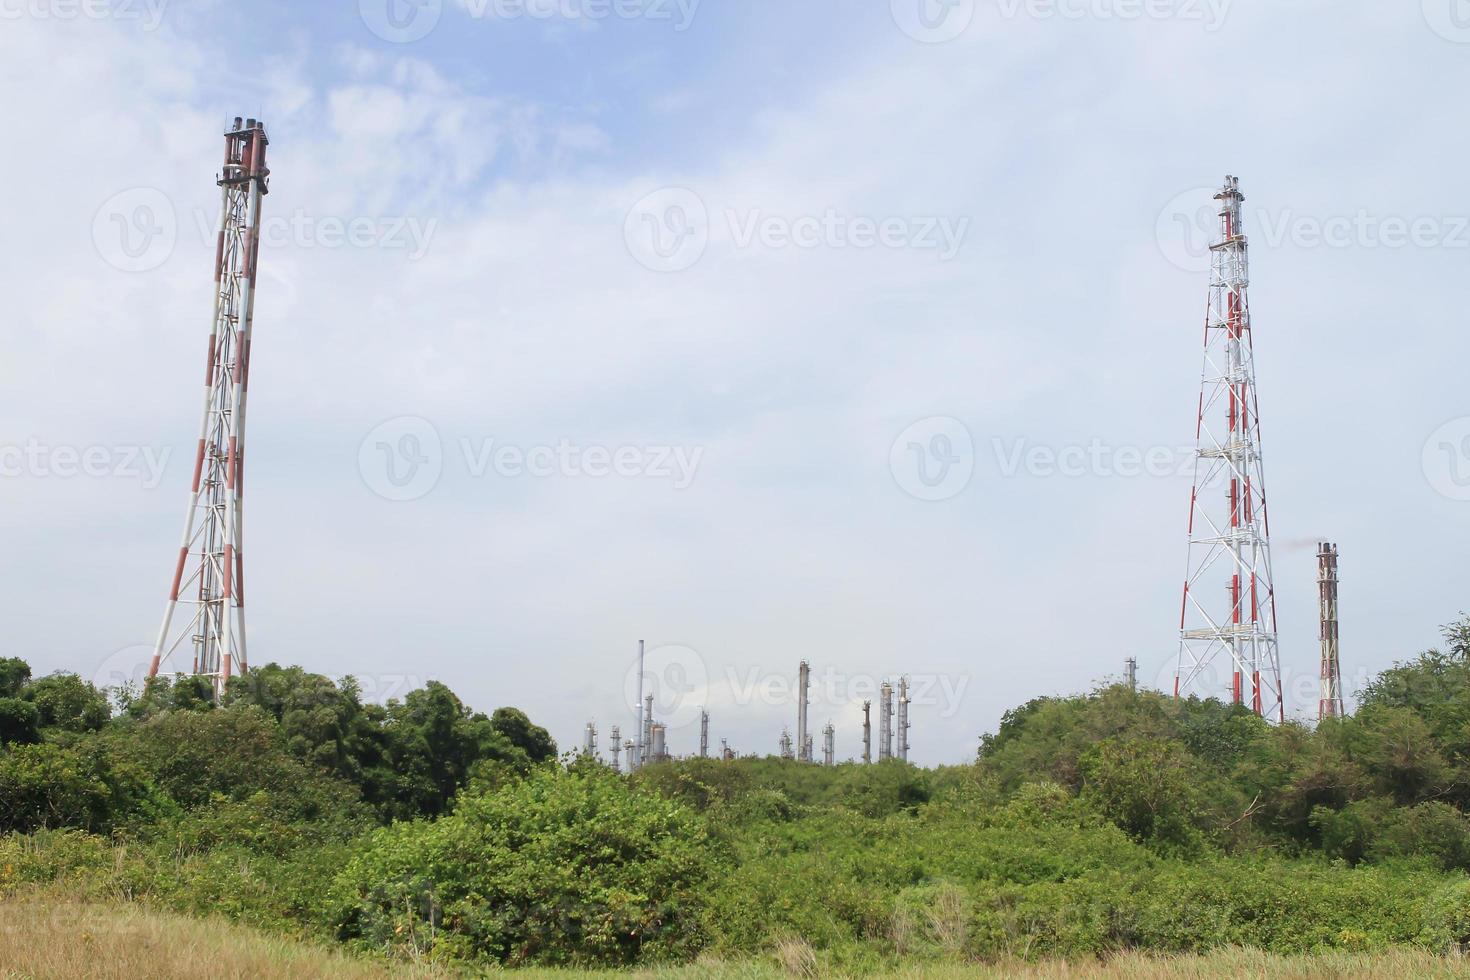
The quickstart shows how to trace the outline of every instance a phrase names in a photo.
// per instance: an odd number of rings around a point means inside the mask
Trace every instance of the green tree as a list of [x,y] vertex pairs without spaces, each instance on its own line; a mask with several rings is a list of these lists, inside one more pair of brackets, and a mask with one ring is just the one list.
[[142,691],[136,692],[130,688],[119,689],[116,693],[122,713],[125,717],[136,720],[146,720],[168,712],[195,712],[210,711],[215,708],[213,685],[208,678],[191,675],[178,674],[173,676],[159,675],[145,681]]
[[0,697],[6,697],[11,698],[18,697],[22,689],[31,678],[31,669],[25,661],[18,658],[0,658]]
[[40,741],[40,713],[34,704],[14,697],[0,697],[0,745],[9,744],[28,744]]
[[388,756],[389,737],[385,729],[386,713],[376,706],[362,704],[358,682],[349,676],[339,684],[326,676],[309,673],[300,668],[269,664],[232,679],[224,701],[230,705],[255,705],[270,714],[279,723],[287,750],[308,765],[330,773],[357,786],[370,804],[380,807],[390,804],[395,779]]
[[539,762],[554,757],[555,747],[544,730],[532,724],[520,710],[504,708],[497,710],[493,718],[470,710],[443,683],[431,682],[424,688],[410,692],[401,702],[391,700],[386,711],[387,754],[394,774],[390,794],[392,816],[406,818],[421,815],[434,816],[445,812],[458,789],[466,783],[479,762],[500,762],[524,774]]
[[71,827],[91,831],[105,831],[126,814],[145,792],[145,787],[127,765],[120,766],[97,744],[71,746],[43,743],[14,746],[0,753],[0,831],[23,833],[46,828]]
[[537,765],[556,759],[557,747],[547,730],[533,724],[525,713],[518,709],[510,707],[503,707],[495,710],[491,717],[491,727],[512,745],[524,753],[530,764]]
[[1098,743],[1082,755],[1083,797],[1112,822],[1136,840],[1192,847],[1200,842],[1199,825],[1206,821],[1198,789],[1199,773],[1196,763],[1178,742],[1147,736],[1117,736]]
[[105,695],[90,683],[71,673],[59,672],[32,681],[24,687],[20,696],[37,706],[41,728],[57,728],[72,732],[93,731],[100,729],[111,717],[111,709]]
[[254,706],[245,705],[204,712],[168,712],[114,733],[110,744],[115,755],[132,760],[151,782],[185,809],[205,808],[221,800],[241,801],[263,792],[280,818],[292,821],[317,821],[334,826],[358,827],[363,818],[356,789],[293,758],[284,748],[279,726],[264,712]]

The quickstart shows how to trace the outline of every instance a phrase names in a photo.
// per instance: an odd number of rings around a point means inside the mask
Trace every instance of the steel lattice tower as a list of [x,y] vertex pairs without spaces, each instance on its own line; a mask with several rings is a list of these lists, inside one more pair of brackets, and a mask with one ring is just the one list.
[[1319,545],[1319,592],[1321,659],[1319,711],[1319,720],[1344,716],[1339,647],[1338,596],[1339,577],[1338,566],[1338,549],[1336,544],[1324,542]]
[[1247,703],[1257,715],[1285,720],[1277,641],[1277,627],[1250,313],[1248,246],[1242,223],[1242,196],[1237,178],[1227,176],[1219,194],[1219,239],[1211,245],[1211,278],[1204,333],[1204,373],[1197,418],[1197,454],[1189,520],[1189,556],[1181,612],[1181,641],[1174,696],[1196,689],[1210,696],[1207,671],[1213,664],[1228,662],[1232,673],[1231,690],[1234,703]]
[[[266,158],[267,137],[263,122],[236,118],[225,136],[224,166],[217,182],[221,189],[221,213],[217,239],[214,298],[206,364],[203,418],[182,538],[168,600],[148,673],[155,677],[162,663],[188,638],[193,645],[192,673],[211,679],[217,698],[234,670],[248,670],[244,610],[243,565],[243,490],[246,407],[259,241],[258,230],[263,196],[268,192]],[[192,615],[176,626],[175,615],[179,602],[194,606]]]

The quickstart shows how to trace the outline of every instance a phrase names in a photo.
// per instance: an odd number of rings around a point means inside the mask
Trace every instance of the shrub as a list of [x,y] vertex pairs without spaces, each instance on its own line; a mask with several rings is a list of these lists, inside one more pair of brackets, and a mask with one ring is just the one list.
[[17,745],[0,752],[0,832],[27,832],[44,828],[72,827],[88,830],[107,830],[121,817],[146,790],[134,772],[115,766],[109,756],[96,746],[66,747],[54,744]]
[[587,766],[570,770],[540,769],[523,781],[482,796],[463,796],[452,813],[436,821],[398,824],[375,833],[350,862],[338,880],[335,918],[341,935],[367,947],[448,960],[486,959],[507,964],[632,963],[641,956],[660,957],[689,953],[699,944],[694,889],[710,872],[709,841],[702,820],[691,811],[652,792],[630,788],[625,780],[603,767]]

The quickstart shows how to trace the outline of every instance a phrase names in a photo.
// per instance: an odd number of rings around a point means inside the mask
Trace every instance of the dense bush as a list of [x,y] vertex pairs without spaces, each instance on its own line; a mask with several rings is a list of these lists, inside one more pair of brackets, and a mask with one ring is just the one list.
[[381,707],[363,703],[355,685],[272,665],[233,680],[220,706],[196,679],[160,680],[121,698],[118,718],[98,717],[99,692],[69,674],[34,680],[23,661],[0,661],[0,831],[0,894],[51,881],[96,897],[141,899],[191,913],[219,912],[266,927],[326,934],[387,955],[493,966],[611,964],[784,952],[797,969],[853,973],[893,972],[904,960],[1103,955],[1133,949],[1172,953],[1239,944],[1284,953],[1420,944],[1445,953],[1470,947],[1470,621],[1447,629],[1447,647],[1392,668],[1369,687],[1355,716],[1313,726],[1266,724],[1243,707],[1110,686],[1080,697],[1039,699],[1007,713],[973,764],[924,771],[901,762],[820,767],[777,758],[664,762],[624,777],[587,758],[557,765],[551,737],[516,709],[476,713],[438,683]]
[[666,957],[689,953],[700,946],[695,889],[710,873],[709,847],[703,821],[691,811],[652,792],[636,789],[600,765],[583,765],[568,771],[543,770],[491,794],[462,797],[452,813],[432,822],[401,823],[373,833],[340,876],[337,921],[342,935],[369,947],[449,960],[490,960],[503,963],[632,963],[641,956]]

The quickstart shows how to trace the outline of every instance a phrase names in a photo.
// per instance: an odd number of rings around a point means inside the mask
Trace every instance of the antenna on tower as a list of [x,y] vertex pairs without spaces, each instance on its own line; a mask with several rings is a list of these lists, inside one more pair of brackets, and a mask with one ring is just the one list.
[[[243,574],[243,495],[246,415],[262,199],[268,193],[267,136],[263,122],[236,117],[224,135],[224,164],[217,182],[222,193],[214,272],[213,303],[206,366],[204,409],[183,533],[164,614],[148,671],[149,679],[157,675],[161,665],[187,637],[193,645],[193,673],[208,678],[217,701],[234,669],[247,672]],[[171,632],[178,602],[194,605],[194,612],[176,633]]]
[[1337,545],[1324,542],[1319,545],[1319,578],[1321,665],[1321,688],[1319,702],[1319,720],[1342,717],[1345,713],[1342,692],[1339,646],[1338,598],[1339,578]]
[[1216,663],[1229,664],[1233,703],[1247,703],[1256,714],[1284,722],[1284,703],[1277,642],[1277,626],[1253,347],[1253,328],[1248,299],[1249,271],[1247,239],[1242,224],[1243,195],[1236,177],[1228,176],[1219,194],[1220,239],[1211,245],[1212,267],[1204,334],[1205,366],[1197,416],[1197,453],[1189,523],[1189,555],[1180,618],[1180,649],[1174,695],[1201,688],[1210,696],[1209,669]]

